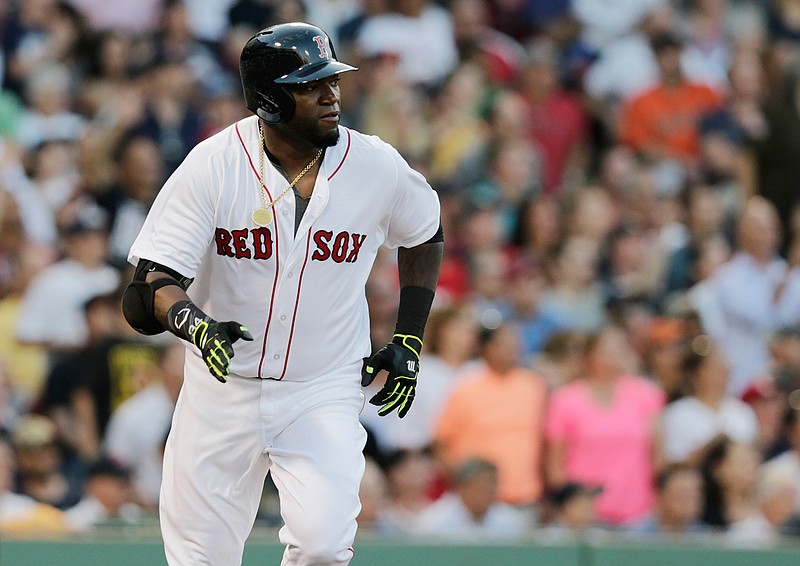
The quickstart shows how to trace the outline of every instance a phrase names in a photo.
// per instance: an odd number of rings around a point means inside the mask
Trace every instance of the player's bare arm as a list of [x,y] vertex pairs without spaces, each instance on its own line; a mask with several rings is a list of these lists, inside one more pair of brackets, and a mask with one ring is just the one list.
[[148,260],[140,260],[135,272],[134,278],[123,295],[123,311],[130,325],[142,334],[151,335],[168,330],[180,338],[192,343],[199,349],[210,372],[218,381],[225,382],[230,372],[230,362],[234,355],[233,344],[240,338],[249,341],[253,339],[247,328],[234,321],[218,322],[207,315],[192,302],[185,291],[192,281],[167,267]]
[[438,280],[440,267],[443,255],[444,242],[428,242],[412,248],[398,248],[398,265],[400,284],[401,288],[409,286],[416,286],[435,291]]

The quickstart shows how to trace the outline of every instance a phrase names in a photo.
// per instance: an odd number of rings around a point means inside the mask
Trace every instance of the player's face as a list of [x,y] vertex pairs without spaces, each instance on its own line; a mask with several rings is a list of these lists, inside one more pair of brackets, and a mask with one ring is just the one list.
[[292,87],[291,92],[294,97],[296,105],[294,114],[290,120],[286,122],[286,127],[291,130],[294,135],[319,147],[330,147],[337,143],[339,136],[340,98],[339,75],[332,76],[309,83]]

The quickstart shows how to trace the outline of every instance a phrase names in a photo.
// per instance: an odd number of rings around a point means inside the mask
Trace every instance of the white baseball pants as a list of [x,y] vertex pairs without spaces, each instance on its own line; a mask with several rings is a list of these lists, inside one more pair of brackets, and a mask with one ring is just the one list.
[[200,358],[187,352],[185,381],[177,404],[165,452],[160,502],[160,524],[169,566],[240,566],[244,547],[256,516],[266,475],[269,470],[278,489],[284,525],[278,535],[286,547],[281,566],[321,566],[348,565],[353,555],[352,545],[356,532],[356,517],[360,510],[358,491],[364,468],[363,449],[367,436],[358,419],[364,400],[359,381],[359,367],[348,368],[348,372],[308,382],[275,381],[230,376],[226,384],[215,381]]

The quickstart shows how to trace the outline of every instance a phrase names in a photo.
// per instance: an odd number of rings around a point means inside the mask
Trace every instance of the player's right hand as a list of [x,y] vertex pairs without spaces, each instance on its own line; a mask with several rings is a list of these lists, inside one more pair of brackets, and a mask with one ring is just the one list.
[[218,381],[225,383],[230,372],[231,359],[234,355],[233,344],[240,338],[247,341],[252,341],[253,337],[245,326],[233,321],[223,322],[210,320],[199,322],[194,329],[191,342],[201,350],[202,357],[210,372]]

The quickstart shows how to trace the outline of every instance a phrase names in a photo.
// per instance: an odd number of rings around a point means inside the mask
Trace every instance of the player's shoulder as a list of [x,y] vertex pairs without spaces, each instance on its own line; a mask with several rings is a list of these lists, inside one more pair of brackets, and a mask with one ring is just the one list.
[[399,152],[390,144],[386,142],[376,135],[366,134],[350,128],[343,128],[343,138],[349,138],[350,149],[373,158],[377,158],[384,156],[389,159],[395,159],[400,158]]
[[361,172],[368,170],[375,174],[398,176],[400,172],[409,168],[408,164],[397,149],[377,136],[366,134],[347,128],[342,128],[339,145],[345,144],[345,157],[351,165],[356,165]]

